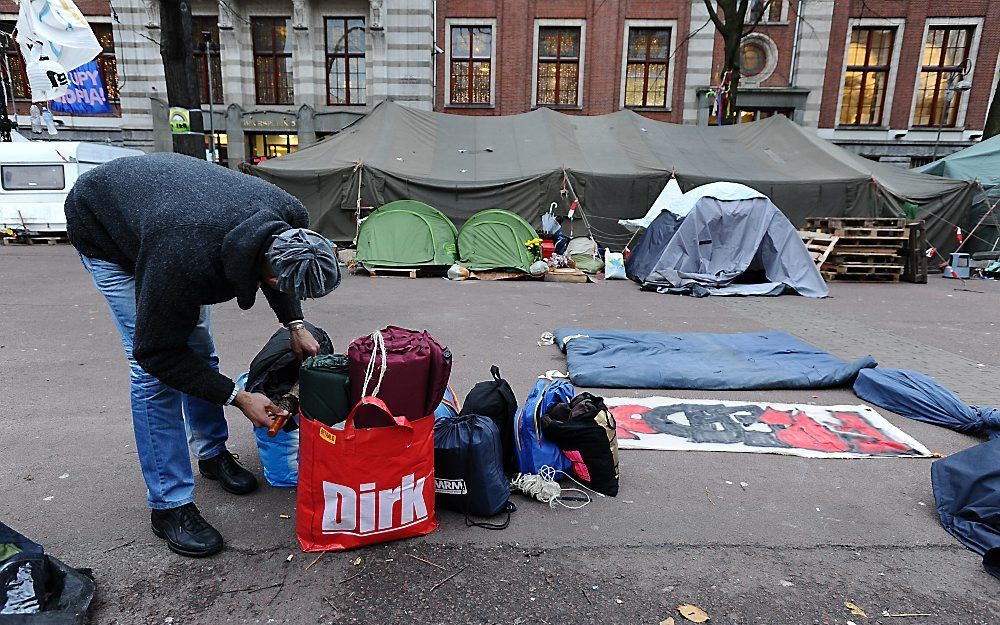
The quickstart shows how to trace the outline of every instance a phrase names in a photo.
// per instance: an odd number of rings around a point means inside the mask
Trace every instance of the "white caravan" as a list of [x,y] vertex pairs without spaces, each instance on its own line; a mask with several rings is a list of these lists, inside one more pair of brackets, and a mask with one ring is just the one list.
[[142,151],[100,144],[68,141],[28,141],[16,135],[13,142],[0,142],[0,228],[22,228],[48,234],[66,232],[66,221],[63,207],[66,197],[79,175],[100,164],[120,157],[140,155]]

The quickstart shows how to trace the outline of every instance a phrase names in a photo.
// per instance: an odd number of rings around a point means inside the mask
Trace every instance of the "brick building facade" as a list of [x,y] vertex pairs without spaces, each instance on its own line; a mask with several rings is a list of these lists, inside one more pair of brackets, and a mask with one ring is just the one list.
[[[951,102],[941,134],[940,156],[980,139],[996,78],[1000,36],[1000,3],[983,0],[839,0],[775,0],[768,4],[757,30],[743,39],[743,75],[738,105],[741,122],[781,113],[808,127],[817,128],[820,135],[867,157],[907,165],[924,163],[937,150],[939,112],[950,92]],[[628,107],[651,118],[678,123],[715,124],[714,97],[723,65],[723,43],[702,0],[606,0],[597,3],[584,0],[440,0],[437,4],[437,39],[442,58],[436,64],[436,110],[458,114],[500,115],[521,113],[545,105],[573,114],[595,115]],[[971,91],[948,90],[948,78],[953,72],[956,55],[969,59]]]
[[[594,115],[629,108],[658,120],[690,124],[715,124],[714,96],[723,64],[723,45],[702,0],[193,0],[196,32],[209,31],[220,52],[213,54],[214,122],[222,157],[231,164],[279,155],[340,129],[387,98],[421,108],[468,115],[508,115],[546,105],[571,114]],[[911,167],[979,140],[996,79],[1000,49],[1000,1],[975,0],[771,0],[757,29],[744,40],[739,112],[741,122],[781,113],[832,141],[868,157]],[[106,49],[99,61],[114,113],[100,116],[57,115],[61,137],[106,141],[149,149],[170,149],[163,70],[158,48],[158,3],[154,0],[78,0]],[[13,0],[0,0],[0,29],[10,32],[17,14]],[[208,58],[201,54],[204,110],[208,111]],[[21,98],[19,122],[25,126],[27,101]],[[8,60],[17,63],[17,50],[8,50]]]

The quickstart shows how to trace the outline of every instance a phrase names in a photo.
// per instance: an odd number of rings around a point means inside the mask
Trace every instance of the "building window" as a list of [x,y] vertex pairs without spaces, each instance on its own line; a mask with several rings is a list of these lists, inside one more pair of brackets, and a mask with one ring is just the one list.
[[946,105],[948,80],[952,73],[965,71],[969,56],[970,46],[973,36],[973,27],[937,27],[933,26],[929,28],[923,52],[914,119],[914,126],[936,126],[940,124],[946,127],[954,127],[957,123],[959,107],[962,97],[962,92],[952,92],[950,102],[946,111],[942,112]]
[[280,157],[297,150],[298,146],[298,134],[252,133],[246,133],[246,142],[249,149],[250,161],[255,164],[268,159]]
[[841,98],[840,124],[859,126],[882,126],[885,100],[895,36],[895,29],[874,27],[855,27],[852,32],[847,54],[847,63]]
[[467,26],[451,26],[450,88],[449,88],[451,104],[490,104],[491,92],[492,26],[480,25]]
[[101,53],[97,56],[96,60],[107,97],[109,103],[118,103],[120,99],[120,94],[116,56],[112,27],[110,24],[91,23],[91,27],[98,41],[102,47]]
[[251,21],[256,99],[257,104],[293,104],[293,83],[292,44],[289,35],[291,18],[253,17]]
[[[214,16],[193,16],[192,33],[196,43],[194,55],[199,69],[199,81],[201,98],[200,103],[210,103],[209,80],[211,78],[211,99],[214,104],[223,104],[223,89],[219,43],[218,17]],[[205,50],[204,32],[210,32],[209,51]],[[209,70],[209,55],[211,55],[211,76]]]
[[[793,119],[795,110],[794,108],[778,107],[737,107],[737,123],[747,123],[769,118],[777,115],[781,115],[789,119]],[[718,120],[717,111],[713,110],[709,118],[709,125],[718,125]]]
[[628,29],[628,54],[626,70],[625,95],[625,107],[665,107],[667,103],[667,88],[671,33],[670,28],[643,28],[633,27]]
[[[6,76],[6,67],[0,67],[0,75],[5,76],[4,84],[12,85],[15,100],[30,101],[30,91],[25,71],[25,67],[17,45],[10,36],[3,36],[0,40],[0,45],[3,45],[4,52],[11,76]],[[14,31],[15,22],[2,22],[0,28],[8,35]]]
[[366,98],[365,25],[362,17],[326,18],[326,60],[327,82],[327,103],[333,105],[364,105]]
[[538,27],[537,90],[537,105],[579,106],[579,70],[581,55],[581,27]]
[[783,21],[784,0],[771,0],[770,4],[769,4],[765,21],[769,23],[779,23]]

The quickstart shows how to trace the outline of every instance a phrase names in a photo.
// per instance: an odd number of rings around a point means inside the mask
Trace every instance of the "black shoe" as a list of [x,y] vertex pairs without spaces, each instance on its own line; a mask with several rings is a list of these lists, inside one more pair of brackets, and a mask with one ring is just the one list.
[[218,455],[206,460],[199,460],[198,464],[201,475],[208,479],[218,480],[224,490],[237,495],[244,495],[252,492],[258,488],[258,482],[255,476],[240,465],[232,453],[225,450]]
[[220,533],[202,517],[195,504],[189,503],[179,507],[167,509],[152,509],[151,514],[151,524],[153,533],[158,537],[166,540],[171,551],[187,557],[206,557],[219,552],[223,547],[223,539]]

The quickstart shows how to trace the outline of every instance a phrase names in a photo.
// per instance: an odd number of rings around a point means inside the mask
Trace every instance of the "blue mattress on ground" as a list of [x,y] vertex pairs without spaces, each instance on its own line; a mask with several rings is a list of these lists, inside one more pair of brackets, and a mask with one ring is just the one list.
[[607,388],[742,390],[747,389],[807,389],[836,387],[851,383],[861,369],[878,365],[870,355],[852,362],[843,360],[785,333],[775,332],[720,334],[696,333],[674,334],[612,330],[587,330],[564,328],[555,331],[556,344],[566,353],[570,379],[576,386]]

